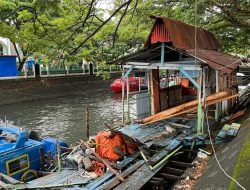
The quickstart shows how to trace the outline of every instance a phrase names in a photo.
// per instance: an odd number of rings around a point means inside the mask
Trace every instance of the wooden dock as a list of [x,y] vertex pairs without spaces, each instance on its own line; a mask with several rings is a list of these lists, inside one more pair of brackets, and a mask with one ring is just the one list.
[[[64,187],[70,188],[73,187],[79,187],[84,190],[100,190],[104,189],[107,190],[111,189],[120,190],[138,190],[145,186],[145,184],[151,187],[158,186],[166,187],[171,186],[174,182],[184,178],[183,174],[186,168],[193,166],[191,162],[196,156],[198,151],[192,149],[191,147],[204,145],[210,143],[206,134],[196,134],[197,125],[197,121],[193,119],[181,117],[179,118],[173,118],[152,123],[147,125],[143,125],[135,123],[116,130],[116,132],[121,134],[125,142],[138,145],[139,150],[128,156],[119,162],[113,162],[107,161],[112,167],[118,171],[120,176],[126,180],[122,183],[111,171],[107,171],[104,175],[95,179],[88,178],[81,175],[81,171],[65,169],[59,172],[56,172],[44,177],[32,181],[19,187],[29,189],[57,188]],[[225,134],[235,136],[240,127],[238,126],[225,126],[219,134],[220,142],[225,136]],[[217,123],[213,120],[209,120],[209,125],[212,126]],[[204,125],[204,130],[206,130],[208,126]],[[185,159],[183,160],[183,155],[185,155]]]

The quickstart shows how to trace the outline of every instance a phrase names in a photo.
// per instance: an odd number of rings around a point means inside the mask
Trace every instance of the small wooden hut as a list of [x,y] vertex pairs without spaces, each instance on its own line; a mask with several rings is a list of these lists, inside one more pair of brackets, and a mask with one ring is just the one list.
[[[146,70],[149,74],[149,81],[150,87],[149,91],[151,99],[151,109],[150,114],[155,114],[164,110],[184,103],[196,99],[200,99],[221,91],[227,91],[232,95],[237,94],[236,75],[238,65],[241,61],[239,58],[219,51],[220,47],[219,43],[213,34],[201,28],[195,27],[169,18],[161,17],[153,17],[155,21],[143,48],[135,52],[110,62],[112,64],[121,64],[124,70],[123,78],[126,78],[133,69]],[[236,102],[236,98],[232,98],[218,103],[214,107],[210,109],[214,114],[215,120],[220,117],[226,115]],[[166,89],[161,91],[160,83],[161,85],[160,73],[164,73],[167,83],[174,81],[174,85],[167,85]]]

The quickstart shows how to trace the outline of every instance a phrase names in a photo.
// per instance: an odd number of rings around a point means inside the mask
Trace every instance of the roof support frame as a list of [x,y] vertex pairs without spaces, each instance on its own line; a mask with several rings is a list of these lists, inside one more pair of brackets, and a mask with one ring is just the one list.
[[179,67],[181,67],[185,70],[201,70],[201,65],[199,63],[195,64],[194,63],[193,61],[176,61],[172,62],[164,62],[163,66],[160,62],[150,62],[152,63],[144,62],[127,62],[126,65],[123,65],[124,68],[131,68],[131,65],[134,65],[134,68],[145,69],[158,69],[175,70],[179,70]]

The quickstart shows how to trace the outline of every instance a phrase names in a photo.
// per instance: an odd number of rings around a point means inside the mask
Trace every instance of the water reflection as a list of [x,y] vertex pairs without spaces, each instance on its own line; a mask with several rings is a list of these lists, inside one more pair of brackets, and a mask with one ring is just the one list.
[[87,106],[90,108],[90,133],[93,135],[104,128],[104,123],[110,123],[114,121],[121,120],[121,94],[114,94],[108,90],[106,91],[94,91],[83,94],[74,95],[66,97],[46,100],[42,100],[9,105],[0,106],[0,117],[3,121],[6,114],[7,119],[22,128],[38,131],[40,135],[55,137],[66,140],[69,143],[74,143],[80,139],[83,139],[86,135],[85,125],[86,125],[85,115]]

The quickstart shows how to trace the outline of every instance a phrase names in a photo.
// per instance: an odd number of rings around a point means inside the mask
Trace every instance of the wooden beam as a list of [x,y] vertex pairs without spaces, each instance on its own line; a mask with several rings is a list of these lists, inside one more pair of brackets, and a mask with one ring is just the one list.
[[[148,117],[143,119],[143,120],[139,121],[140,123],[144,123],[140,126],[145,125],[158,121],[165,119],[171,118],[177,116],[182,115],[186,113],[191,113],[189,112],[195,111],[197,110],[197,106],[193,106],[189,108],[187,108],[183,111],[178,112],[167,116],[159,119],[153,119],[150,121],[145,123],[144,121],[145,121],[144,119],[150,118]],[[231,96],[229,96],[215,100],[211,100],[206,103],[207,106],[209,106],[217,103],[220,102],[230,99],[234,98],[238,96],[238,94]],[[162,113],[161,111],[159,114]],[[166,111],[165,109],[164,113]],[[169,108],[168,110],[170,110]],[[154,116],[153,114],[152,116]]]
[[[165,118],[168,116],[176,114],[176,113],[184,111],[189,109],[190,108],[197,107],[199,102],[199,100],[193,100],[193,101],[183,104],[180,105],[163,111],[159,113],[155,112],[155,115],[150,116],[143,119],[142,122],[142,123],[146,123],[154,121]],[[206,98],[206,101],[212,101],[220,98],[224,98],[228,96],[228,92],[224,91],[226,92],[222,92],[211,95]],[[159,102],[156,95],[154,93],[153,95],[153,105],[154,111],[156,110],[154,109],[160,110],[160,106],[159,108],[157,107]],[[156,87],[152,87],[154,89],[151,89],[156,91]],[[158,91],[159,93],[159,88]]]
[[161,111],[160,100],[160,94],[159,77],[159,70],[157,69],[152,69],[151,72],[151,85],[152,101],[152,108],[153,114],[155,114]]
[[[102,185],[96,188],[96,190],[104,190],[102,189],[108,190],[113,189],[115,187],[119,184],[120,184],[120,183],[119,179],[115,178],[112,178],[112,179],[106,182]],[[122,177],[124,178],[128,176],[132,173],[139,169],[144,163],[144,161],[142,160],[140,160],[133,165],[128,168],[123,172],[121,174]]]

